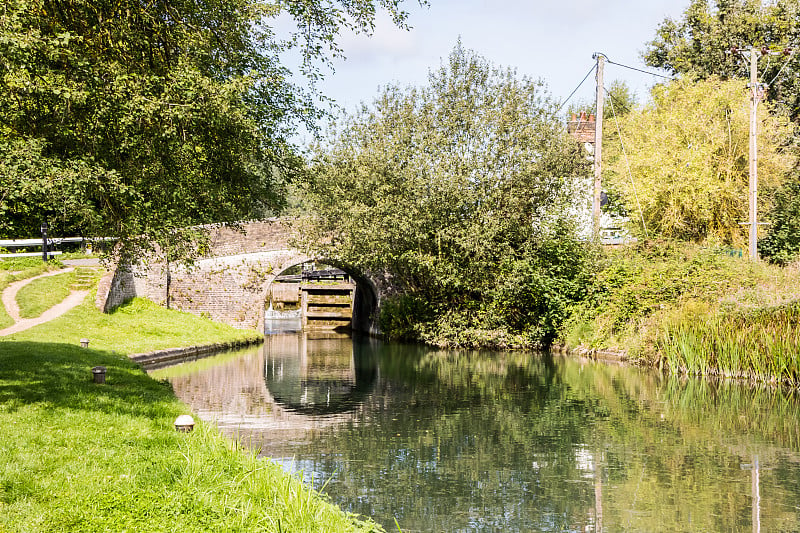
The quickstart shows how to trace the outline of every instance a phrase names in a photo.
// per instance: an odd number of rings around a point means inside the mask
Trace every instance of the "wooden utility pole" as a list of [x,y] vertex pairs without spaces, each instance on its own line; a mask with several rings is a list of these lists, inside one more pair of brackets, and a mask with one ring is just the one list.
[[757,108],[761,92],[758,80],[758,72],[757,68],[759,51],[754,47],[750,47],[750,82],[751,96],[749,147],[749,223],[750,227],[749,238],[749,244],[750,260],[758,260],[757,241],[758,226],[757,211],[757,190],[758,186],[757,169],[758,154],[757,143],[758,128],[757,117]]
[[602,142],[603,128],[604,86],[603,77],[605,58],[604,54],[595,53],[593,57],[597,60],[597,70],[596,115],[594,152],[594,177],[593,200],[593,239],[599,238],[601,206],[602,174]]

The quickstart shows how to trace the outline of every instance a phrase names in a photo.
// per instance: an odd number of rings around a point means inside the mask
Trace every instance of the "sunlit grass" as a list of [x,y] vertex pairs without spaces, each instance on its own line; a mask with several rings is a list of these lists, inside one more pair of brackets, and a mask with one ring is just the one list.
[[261,338],[259,334],[251,330],[239,330],[227,325],[211,321],[189,313],[166,309],[148,300],[137,298],[117,308],[113,313],[104,314],[95,307],[93,297],[89,296],[83,304],[54,320],[8,337],[9,340],[24,340],[37,341],[42,339],[68,344],[79,344],[81,338],[89,339],[91,348],[105,349],[127,354],[143,352],[175,347],[191,346],[226,341],[237,341]]
[[[214,427],[200,422],[192,434],[176,433],[171,424],[187,408],[176,400],[168,384],[151,379],[124,356],[57,343],[22,341],[0,343],[0,492],[0,530],[33,532],[160,531],[377,531],[377,526],[360,523],[303,486],[302,482],[286,474],[280,467],[243,450],[220,436]],[[107,381],[105,385],[92,384],[90,368],[97,365],[107,366]]]
[[31,282],[20,289],[16,297],[20,310],[20,317],[25,318],[34,318],[39,316],[46,310],[59,303],[70,294],[70,288],[76,278],[75,271],[41,278]]
[[800,352],[800,302],[774,308],[747,311],[709,312],[705,317],[675,317],[665,321],[663,325],[663,335],[658,346],[658,352],[672,371],[703,375],[715,374],[768,381],[778,381],[797,386],[800,382],[800,365],[798,359]]
[[[46,263],[36,258],[20,258],[16,259],[4,259],[0,260],[0,292],[6,289],[8,285],[16,281],[29,278],[61,267],[61,264],[57,262],[50,262]],[[0,329],[13,325],[13,320],[8,314],[4,306],[0,304]]]

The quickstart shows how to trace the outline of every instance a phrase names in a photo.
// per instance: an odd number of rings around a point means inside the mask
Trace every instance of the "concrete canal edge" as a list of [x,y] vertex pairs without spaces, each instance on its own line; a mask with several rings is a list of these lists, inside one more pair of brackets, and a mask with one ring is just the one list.
[[550,349],[551,353],[565,356],[569,356],[588,359],[611,364],[628,364],[629,360],[626,351],[622,350],[605,349],[589,348],[581,346],[576,348],[571,348],[561,345],[552,345]]
[[152,352],[133,354],[129,355],[129,359],[142,366],[146,366],[163,365],[197,359],[207,356],[213,353],[243,348],[264,343],[264,337],[254,337],[256,338],[220,343],[213,343],[204,345],[158,350]]

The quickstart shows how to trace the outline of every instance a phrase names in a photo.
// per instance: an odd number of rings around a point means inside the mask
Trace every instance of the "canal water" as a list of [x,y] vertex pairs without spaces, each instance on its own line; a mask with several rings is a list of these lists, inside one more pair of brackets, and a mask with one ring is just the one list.
[[440,351],[336,335],[301,333],[267,335],[265,345],[154,371],[156,377],[169,379],[178,395],[203,419],[215,422],[223,432],[304,479],[345,510],[374,518],[389,531],[421,531],[649,531],[751,531],[755,532],[800,531],[800,401],[796,392],[701,380],[668,378],[647,370],[537,354]]

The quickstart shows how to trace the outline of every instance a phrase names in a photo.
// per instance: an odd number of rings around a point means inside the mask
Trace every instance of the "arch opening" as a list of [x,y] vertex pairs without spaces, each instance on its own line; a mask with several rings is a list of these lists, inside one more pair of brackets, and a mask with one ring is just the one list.
[[379,334],[377,319],[379,302],[376,289],[371,280],[354,269],[335,261],[304,258],[284,267],[267,285],[264,303],[264,333],[274,333],[305,330],[352,331],[370,334]]

